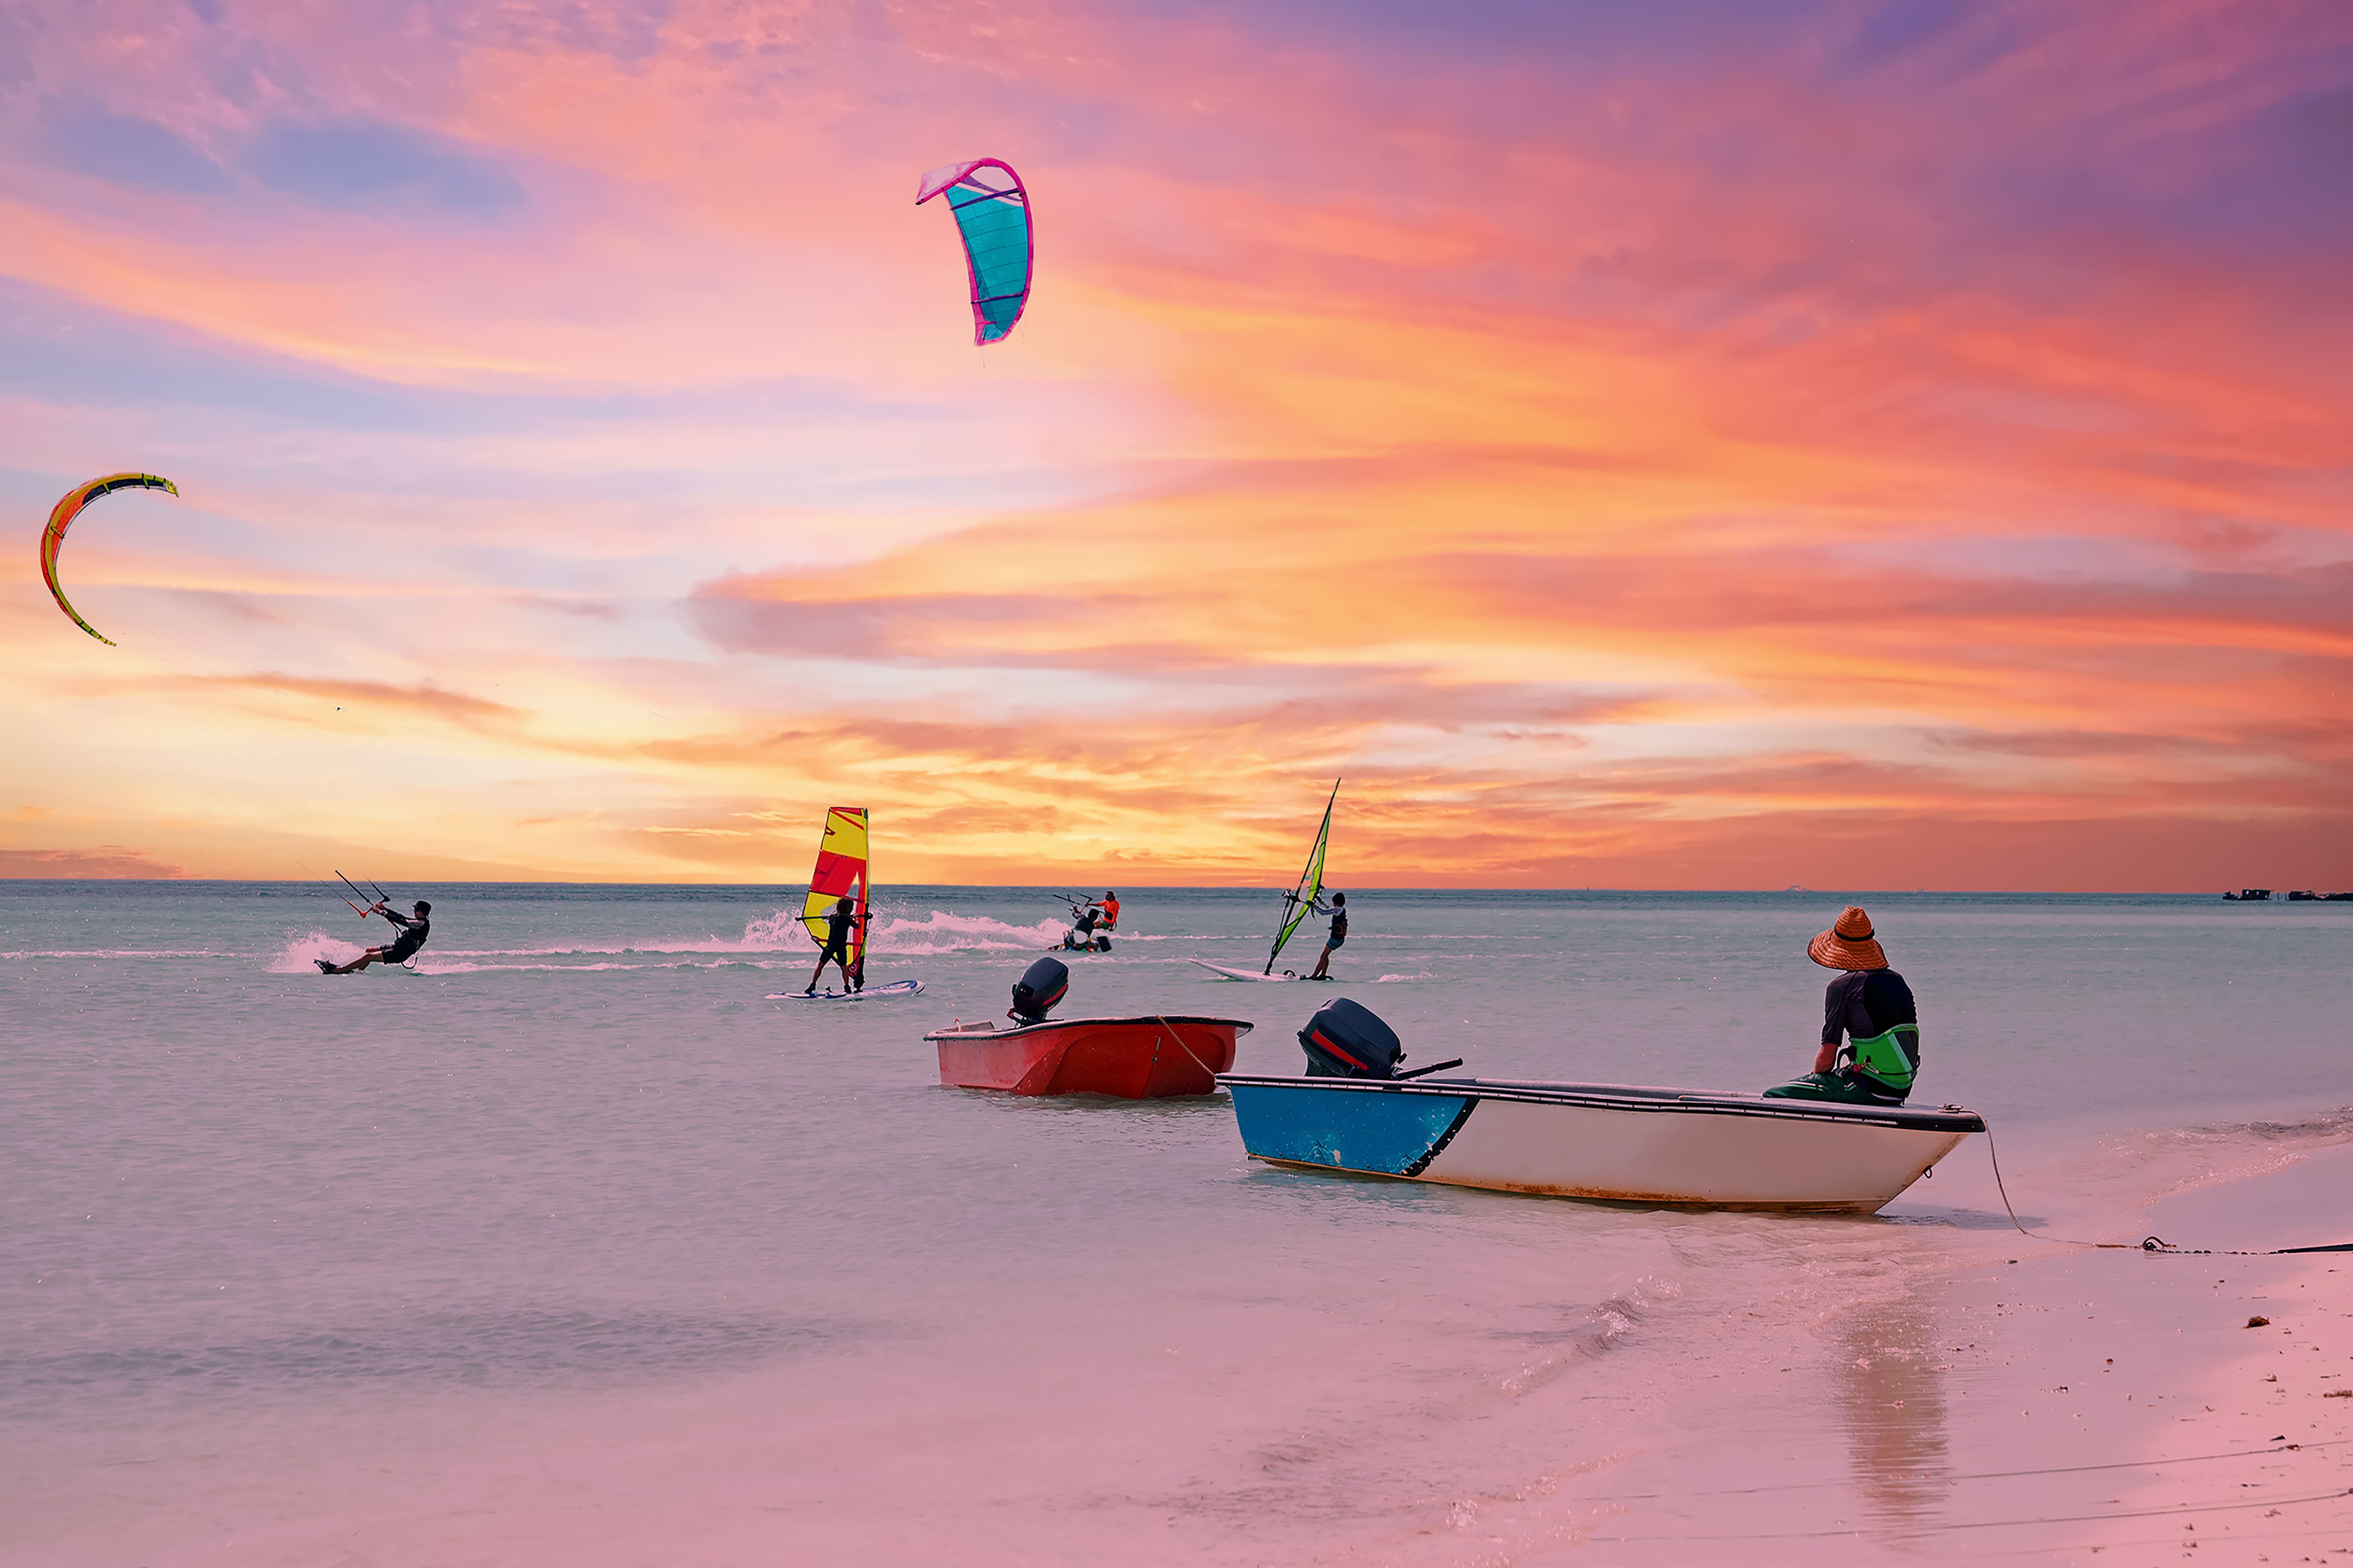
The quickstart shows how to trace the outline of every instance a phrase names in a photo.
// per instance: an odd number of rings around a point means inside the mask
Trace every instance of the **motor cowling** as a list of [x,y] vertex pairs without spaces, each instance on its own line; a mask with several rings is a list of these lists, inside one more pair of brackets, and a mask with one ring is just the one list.
[[1012,987],[1012,1006],[1009,1016],[1025,1024],[1042,1023],[1050,1010],[1062,999],[1068,988],[1069,968],[1060,961],[1050,956],[1038,958]]
[[1320,1006],[1297,1035],[1308,1060],[1308,1075],[1389,1079],[1406,1057],[1398,1036],[1385,1022],[1368,1009],[1343,996]]

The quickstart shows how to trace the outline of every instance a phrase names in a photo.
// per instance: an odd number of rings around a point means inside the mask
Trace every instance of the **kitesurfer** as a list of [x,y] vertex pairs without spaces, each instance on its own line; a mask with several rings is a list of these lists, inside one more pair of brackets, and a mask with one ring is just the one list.
[[413,905],[413,916],[405,916],[391,909],[387,900],[379,900],[364,913],[378,914],[399,929],[399,935],[390,943],[368,948],[360,957],[340,967],[324,959],[314,960],[322,973],[338,974],[355,973],[375,963],[402,963],[413,957],[429,939],[429,902],[419,900]]
[[1810,1074],[1764,1091],[1767,1097],[1823,1100],[1868,1104],[1900,1105],[1906,1100],[1915,1079],[1920,1058],[1917,1016],[1914,994],[1902,975],[1889,967],[1865,910],[1848,906],[1830,929],[1812,938],[1807,954],[1816,963],[1843,972],[1827,988],[1821,1044]]
[[1116,897],[1107,892],[1104,906],[1092,900],[1082,900],[1070,895],[1061,895],[1071,912],[1073,926],[1063,937],[1059,950],[1107,952],[1110,949],[1109,934],[1115,924],[1117,909]]
[[814,995],[828,962],[836,963],[841,970],[845,993],[855,993],[862,988],[862,961],[858,966],[860,973],[854,975],[848,949],[850,937],[857,928],[859,919],[853,900],[846,895],[839,898],[827,916],[828,931],[815,969],[804,994]]
[[1326,980],[1328,964],[1333,952],[1344,945],[1346,939],[1348,923],[1345,893],[1335,892],[1332,895],[1330,931],[1314,971],[1308,978],[1314,980]]

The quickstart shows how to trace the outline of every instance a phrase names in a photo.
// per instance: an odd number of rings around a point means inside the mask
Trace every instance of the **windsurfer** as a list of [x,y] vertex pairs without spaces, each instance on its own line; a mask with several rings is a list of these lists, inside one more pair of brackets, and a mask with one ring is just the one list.
[[380,900],[364,912],[381,915],[398,929],[399,934],[391,943],[367,948],[359,958],[339,967],[326,959],[314,960],[322,973],[340,974],[358,972],[375,963],[403,963],[415,955],[429,938],[430,902],[420,900],[413,905],[413,916],[405,916],[390,909],[387,900]]
[[1815,963],[1842,972],[1827,987],[1821,1043],[1810,1074],[1764,1091],[1767,1097],[1824,1100],[1872,1104],[1903,1104],[1915,1080],[1920,1057],[1916,1005],[1905,977],[1889,967],[1868,914],[1859,907],[1849,907],[1808,945],[1808,954]]
[[828,962],[837,963],[841,971],[845,993],[854,993],[862,988],[862,973],[854,974],[849,951],[849,942],[859,924],[859,914],[852,900],[846,894],[839,899],[831,910],[826,915],[827,931],[817,963],[804,994],[814,995]]
[[1327,979],[1328,964],[1333,952],[1344,945],[1346,939],[1348,923],[1345,893],[1335,892],[1332,895],[1329,933],[1314,971],[1308,978],[1314,980]]

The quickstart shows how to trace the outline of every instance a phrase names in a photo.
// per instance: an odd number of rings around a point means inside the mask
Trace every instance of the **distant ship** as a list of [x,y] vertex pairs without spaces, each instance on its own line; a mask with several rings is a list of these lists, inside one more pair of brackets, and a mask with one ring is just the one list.
[[2249,888],[2234,895],[2227,891],[2222,895],[2229,901],[2268,901],[2272,897],[2272,889]]

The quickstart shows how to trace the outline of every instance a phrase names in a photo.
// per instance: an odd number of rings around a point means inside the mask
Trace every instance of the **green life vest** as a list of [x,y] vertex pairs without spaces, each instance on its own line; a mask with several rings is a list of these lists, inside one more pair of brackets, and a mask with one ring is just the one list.
[[1909,1090],[1916,1075],[1918,1027],[1916,1023],[1900,1024],[1875,1037],[1852,1039],[1850,1047],[1852,1064],[1868,1077],[1895,1090]]

